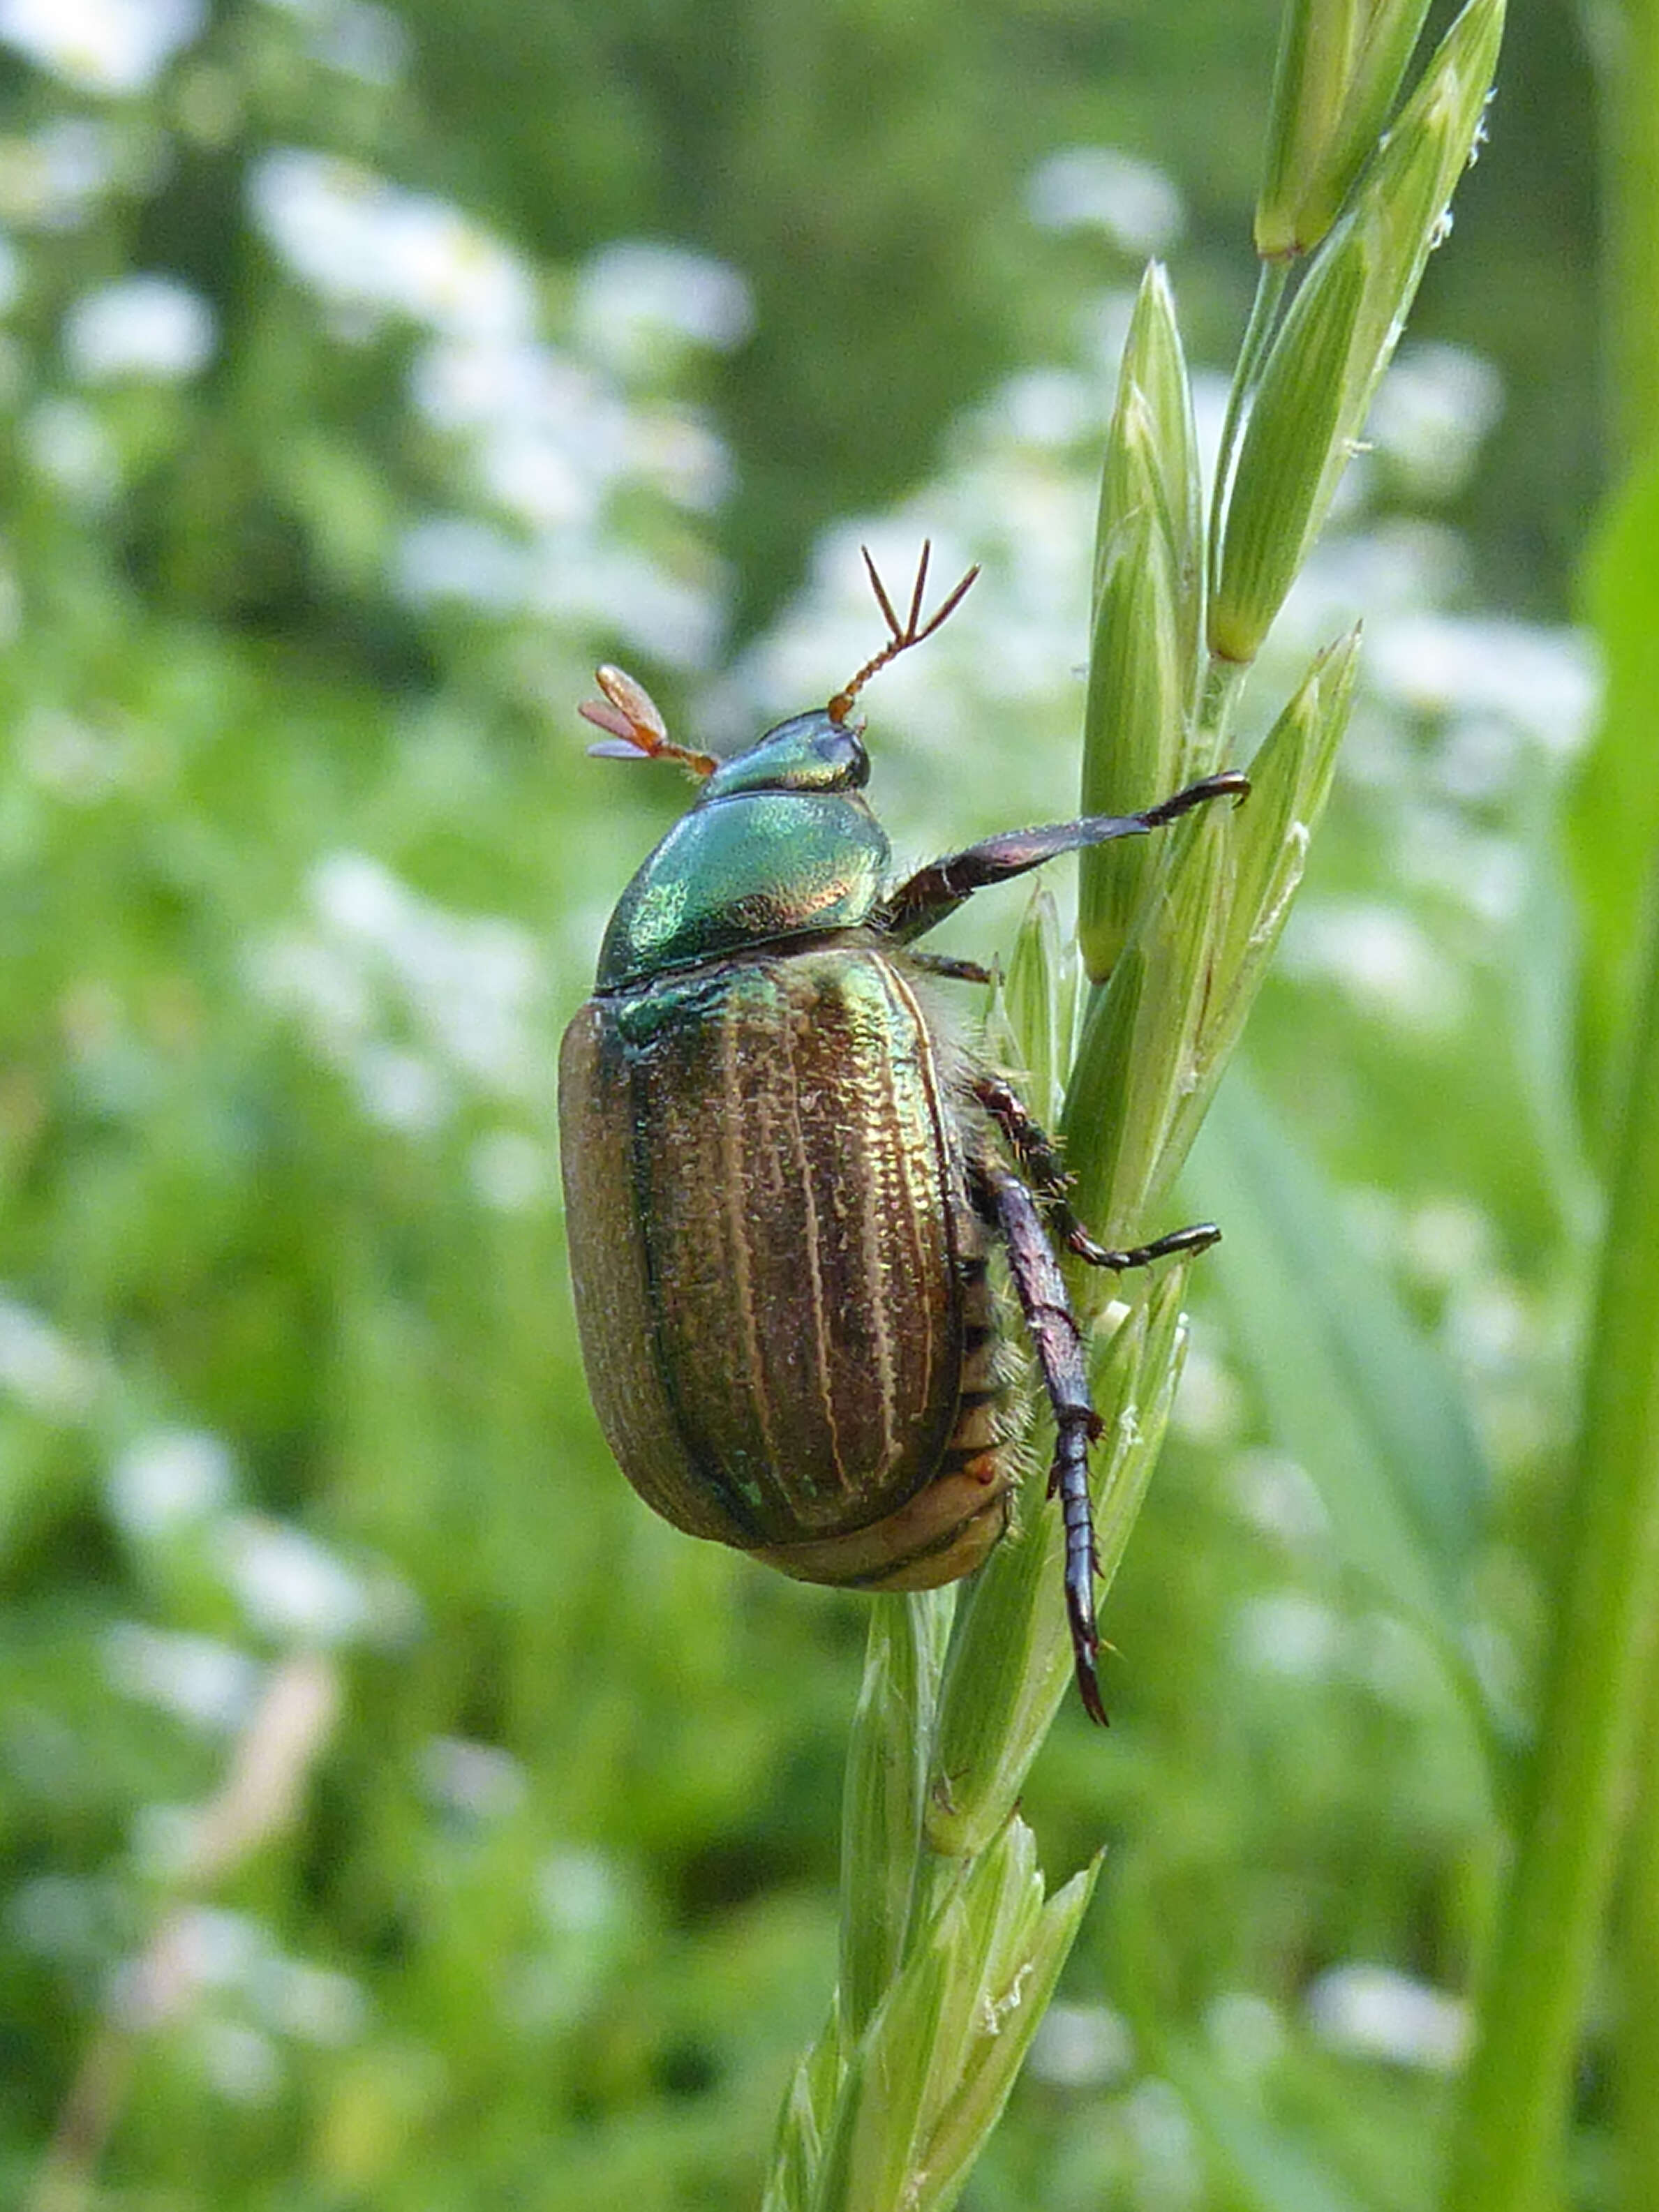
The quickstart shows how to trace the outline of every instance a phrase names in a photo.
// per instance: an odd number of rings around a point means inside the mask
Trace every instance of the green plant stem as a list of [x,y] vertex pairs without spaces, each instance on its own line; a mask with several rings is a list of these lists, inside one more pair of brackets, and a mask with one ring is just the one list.
[[1642,1758],[1624,1876],[1616,1950],[1619,1979],[1619,2034],[1615,2063],[1620,2167],[1624,2212],[1659,2212],[1659,1775],[1652,1754],[1659,1741],[1659,1669],[1650,1668]]
[[1564,1571],[1536,1743],[1524,1778],[1516,1850],[1480,2003],[1476,2045],[1452,2150],[1444,2212],[1527,2212],[1552,2200],[1557,2186],[1573,2067],[1647,1693],[1659,1596],[1659,927],[1652,927],[1645,947],[1592,1338],[1588,1348],[1578,1449],[1563,1511]]
[[[1600,78],[1603,196],[1607,231],[1601,297],[1607,382],[1606,412],[1612,445],[1627,465],[1659,453],[1659,151],[1652,121],[1659,108],[1659,0],[1607,0],[1598,22],[1602,33]],[[1640,1778],[1627,1841],[1616,1936],[1619,1986],[1618,2039],[1614,2064],[1620,2175],[1626,2212],[1655,2212],[1659,2204],[1659,1653],[1650,1668]],[[1649,565],[1638,556],[1620,577],[1613,571],[1603,580],[1607,590],[1639,594]],[[1650,611],[1644,609],[1624,630],[1626,653],[1651,632]],[[1640,755],[1632,751],[1632,766],[1641,775]]]
[[1231,385],[1215,475],[1209,539],[1210,589],[1212,594],[1218,583],[1226,502],[1231,488],[1233,462],[1243,418],[1276,330],[1291,265],[1287,258],[1275,258],[1260,263],[1256,286]]
[[1212,772],[1222,764],[1231,744],[1235,714],[1249,672],[1247,668],[1208,654],[1203,665],[1194,748],[1185,768],[1190,777]]
[[840,1992],[843,2022],[849,2038],[860,2035],[904,1955],[915,1877],[929,1730],[952,1593],[926,1593],[909,1599],[891,1595],[872,1596],[867,1654],[844,1795]]

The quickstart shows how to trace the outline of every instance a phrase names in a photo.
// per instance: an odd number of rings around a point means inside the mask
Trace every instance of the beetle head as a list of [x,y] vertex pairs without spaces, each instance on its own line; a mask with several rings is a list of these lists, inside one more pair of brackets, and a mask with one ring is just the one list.
[[701,797],[710,800],[741,793],[762,792],[842,792],[862,789],[869,776],[869,760],[858,728],[823,708],[792,718],[769,729],[752,745],[718,764]]
[[860,548],[874,593],[890,629],[889,641],[822,709],[793,718],[768,730],[754,744],[723,761],[671,741],[662,714],[642,685],[617,666],[604,664],[595,672],[602,697],[581,702],[579,713],[609,735],[587,748],[592,756],[624,759],[663,758],[678,761],[696,779],[707,779],[707,799],[762,790],[823,791],[860,789],[866,782],[870,766],[860,739],[861,724],[848,720],[854,699],[870,678],[903,652],[931,637],[957,608],[980,573],[977,564],[970,568],[931,617],[923,621],[921,612],[932,543],[923,541],[907,617],[901,623],[867,548]]

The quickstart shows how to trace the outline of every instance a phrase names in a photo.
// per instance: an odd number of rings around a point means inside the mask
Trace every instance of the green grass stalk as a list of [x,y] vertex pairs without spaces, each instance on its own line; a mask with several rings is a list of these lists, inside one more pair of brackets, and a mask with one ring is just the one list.
[[1650,932],[1638,995],[1592,1336],[1586,1354],[1579,1442],[1561,1516],[1565,1559],[1544,1695],[1522,1796],[1516,1848],[1479,2008],[1476,2045],[1455,2136],[1443,2212],[1528,2212],[1557,2201],[1575,2064],[1650,1675],[1659,1606],[1659,927]]

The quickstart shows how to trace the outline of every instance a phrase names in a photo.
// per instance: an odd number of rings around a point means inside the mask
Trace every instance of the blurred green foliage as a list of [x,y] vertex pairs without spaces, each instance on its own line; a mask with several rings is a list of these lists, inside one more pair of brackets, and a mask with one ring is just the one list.
[[[1169,253],[1193,357],[1224,358],[1242,322],[1276,9],[1260,4],[911,7],[404,5],[85,3],[8,34],[0,115],[0,2197],[141,2208],[736,2207],[757,2202],[776,2101],[833,1979],[838,1788],[864,1613],[658,1526],[608,1464],[575,1359],[557,1212],[551,1057],[611,900],[677,800],[669,781],[586,763],[569,709],[613,653],[724,740],[843,681],[874,628],[839,518],[913,495],[871,534],[957,536],[988,570],[964,615],[871,701],[879,788],[917,851],[1069,805],[1106,359],[1144,249]],[[1536,1664],[1589,1207],[1570,1016],[1573,927],[1557,817],[1586,684],[1570,644],[1506,617],[1560,616],[1593,481],[1588,82],[1566,10],[1515,23],[1492,140],[1414,325],[1497,367],[1503,419],[1439,477],[1409,428],[1469,382],[1468,354],[1402,359],[1368,477],[1262,676],[1261,699],[1358,611],[1371,622],[1371,675],[1302,918],[1252,1032],[1256,1089],[1194,1162],[1186,1203],[1241,1227],[1209,1289],[1177,1429],[1113,1595],[1110,1736],[1063,1715],[1024,1802],[1055,1881],[1109,1844],[1106,1869],[1052,2020],[967,2199],[969,2207],[1420,2206],[1502,1836],[1493,1805]],[[1377,1468],[1462,1624],[1462,1672],[1334,1523],[1309,1468],[1335,1401],[1357,1495]],[[1158,167],[1186,203],[1185,234],[1032,222],[1026,191],[1040,162],[1094,144]],[[1583,2203],[1607,2203],[1594,2084],[1577,2153]],[[254,1803],[246,1850],[208,1852],[212,1804]],[[321,1651],[338,1699],[281,1729]],[[270,1752],[265,1798],[223,1794],[251,1744]],[[1296,1270],[1310,1249],[1337,1254],[1316,1297]]]

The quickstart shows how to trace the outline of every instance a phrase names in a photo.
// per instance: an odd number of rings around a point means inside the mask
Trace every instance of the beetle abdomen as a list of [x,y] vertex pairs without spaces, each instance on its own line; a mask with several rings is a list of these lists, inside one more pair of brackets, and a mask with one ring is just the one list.
[[680,1527],[764,1552],[864,1529],[904,1507],[939,1471],[957,1420],[964,1352],[957,1237],[963,1204],[954,1138],[929,1024],[898,964],[878,950],[850,945],[721,963],[590,1002],[568,1031],[561,1066],[566,1146],[568,1213],[579,1322],[599,1417],[624,1473],[649,1504]]

